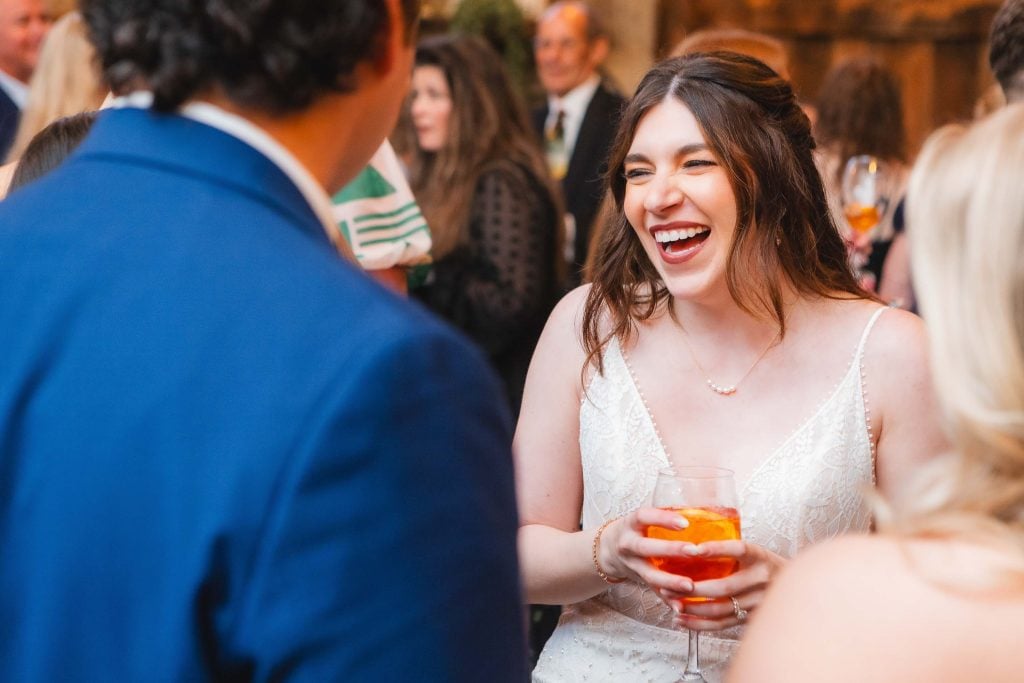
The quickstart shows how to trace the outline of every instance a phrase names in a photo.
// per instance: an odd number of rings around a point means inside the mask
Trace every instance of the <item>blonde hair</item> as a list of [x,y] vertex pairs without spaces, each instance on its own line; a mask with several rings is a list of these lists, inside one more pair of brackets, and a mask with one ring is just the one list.
[[1011,548],[1019,561],[1013,570],[1018,581],[1024,578],[1024,284],[1019,257],[1024,251],[1024,196],[1019,187],[1024,167],[1024,105],[1013,105],[969,127],[954,126],[941,129],[928,139],[912,174],[908,194],[909,231],[915,285],[930,335],[934,381],[955,453],[931,471],[930,486],[915,498],[913,511],[896,525],[896,529],[923,536],[961,536]]
[[103,84],[94,49],[87,39],[84,23],[79,12],[70,12],[55,23],[45,39],[36,68],[30,81],[28,98],[14,142],[7,160],[18,159],[33,137],[50,123],[62,117],[99,108],[108,92]]
[[688,35],[675,45],[668,56],[675,57],[698,52],[729,51],[753,57],[763,62],[784,79],[789,80],[789,60],[787,51],[782,42],[770,36],[741,29],[722,28],[698,30]]

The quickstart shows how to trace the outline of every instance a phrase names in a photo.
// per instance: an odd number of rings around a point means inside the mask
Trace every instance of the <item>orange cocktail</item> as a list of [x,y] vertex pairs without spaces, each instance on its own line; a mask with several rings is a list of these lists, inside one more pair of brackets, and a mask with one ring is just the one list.
[[[646,529],[646,537],[676,541],[683,541],[695,544],[711,541],[736,540],[741,537],[739,511],[730,507],[663,507],[662,509],[674,511],[689,520],[689,526],[684,529],[673,529],[657,526],[651,526]],[[722,578],[735,572],[738,567],[738,562],[735,557],[712,556],[695,556],[693,557],[654,557],[650,558],[653,565],[661,570],[690,578],[694,581]],[[691,600],[704,600],[701,598],[694,598]]]
[[880,221],[880,213],[878,208],[873,205],[849,204],[844,209],[845,216],[850,226],[858,235],[864,235],[870,232]]

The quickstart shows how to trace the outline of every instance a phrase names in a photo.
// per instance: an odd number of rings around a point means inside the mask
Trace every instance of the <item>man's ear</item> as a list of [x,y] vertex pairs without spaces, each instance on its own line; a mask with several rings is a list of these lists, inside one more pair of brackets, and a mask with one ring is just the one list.
[[607,57],[610,49],[610,42],[608,38],[603,36],[598,36],[591,44],[589,51],[589,60],[593,68],[596,69],[602,65]]
[[381,37],[378,52],[374,62],[374,69],[381,75],[385,75],[402,61],[398,58],[408,47],[410,37],[406,36],[406,21],[398,0],[385,0],[388,13],[388,27]]

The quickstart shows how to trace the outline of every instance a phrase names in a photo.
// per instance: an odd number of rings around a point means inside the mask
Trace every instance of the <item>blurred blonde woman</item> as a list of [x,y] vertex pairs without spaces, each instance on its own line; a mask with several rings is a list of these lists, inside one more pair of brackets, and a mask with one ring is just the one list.
[[62,117],[99,108],[108,92],[102,81],[93,49],[86,36],[84,26],[79,12],[69,12],[56,22],[44,42],[37,66],[29,83],[29,95],[14,142],[7,161],[18,160],[31,139],[48,124]]
[[1024,105],[1013,105],[968,128],[945,128],[930,138],[909,181],[909,227],[914,280],[931,338],[932,367],[954,452],[923,472],[917,495],[897,501],[881,536],[852,536],[809,551],[783,572],[751,626],[732,673],[734,682],[865,681],[981,681],[995,683],[1021,680],[1018,634],[1024,619],[1024,287],[1019,258],[1024,248],[1024,197],[1019,188],[1024,169]]

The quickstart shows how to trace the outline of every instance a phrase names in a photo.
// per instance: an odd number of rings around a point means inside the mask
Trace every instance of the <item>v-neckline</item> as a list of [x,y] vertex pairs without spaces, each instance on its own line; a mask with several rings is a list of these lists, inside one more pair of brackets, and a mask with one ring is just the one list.
[[[769,453],[753,470],[743,485],[738,486],[741,502],[745,499],[750,485],[767,466],[799,435],[808,428],[823,411],[835,401],[850,380],[851,376],[856,376],[857,361],[862,352],[864,336],[863,333],[844,373],[824,399],[773,449]],[[621,347],[617,338],[613,338],[610,343],[615,349],[632,389],[635,399],[643,409],[648,428],[654,435],[661,451],[662,465],[674,466],[670,454],[648,404],[640,387],[639,380],[632,369],[626,353]],[[875,318],[874,313],[868,324]],[[868,330],[867,324],[864,329]]]

